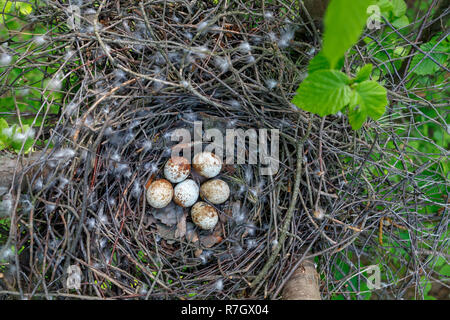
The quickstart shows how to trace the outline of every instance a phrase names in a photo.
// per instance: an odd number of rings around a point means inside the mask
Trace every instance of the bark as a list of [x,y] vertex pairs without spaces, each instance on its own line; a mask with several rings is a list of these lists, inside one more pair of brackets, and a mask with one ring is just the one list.
[[[25,156],[22,160],[17,161],[17,156],[8,154],[0,154],[0,196],[7,193],[13,184],[16,188],[16,184],[23,170],[27,168],[31,164],[42,157],[42,153],[36,153],[29,155]],[[34,171],[30,170],[26,174],[30,174]]]
[[319,287],[319,277],[314,265],[314,263],[311,259],[307,259],[298,267],[284,287],[282,294],[284,300],[321,300],[320,292]]

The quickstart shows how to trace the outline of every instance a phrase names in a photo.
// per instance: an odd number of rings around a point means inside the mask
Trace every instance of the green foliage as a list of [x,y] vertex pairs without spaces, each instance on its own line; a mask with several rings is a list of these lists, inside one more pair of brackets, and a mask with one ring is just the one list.
[[[401,34],[408,38],[420,24],[410,24],[410,18],[416,19],[416,12],[407,8],[404,0],[378,0],[374,3],[379,6],[382,15],[398,31],[386,26],[378,31],[375,39],[364,38],[366,45],[363,52],[375,62],[376,68],[369,64],[356,69],[356,77],[344,79],[341,72],[339,86],[334,79],[334,87],[329,86],[330,78],[337,79],[335,73],[327,73],[330,77],[327,82],[322,79],[329,69],[341,70],[343,64],[331,68],[330,58],[324,54],[323,50],[310,61],[308,68],[309,75],[300,86],[292,102],[301,108],[320,115],[331,114],[344,103],[346,98],[337,101],[337,106],[329,107],[330,102],[324,97],[319,97],[306,93],[302,89],[314,90],[316,96],[320,90],[323,95],[329,96],[338,88],[343,92],[346,85],[351,88],[350,102],[343,109],[348,110],[349,121],[353,129],[358,129],[368,117],[378,119],[383,113],[387,101],[385,88],[373,80],[383,79],[386,74],[395,75],[404,66],[407,59],[411,59],[404,85],[411,90],[410,99],[446,102],[448,93],[444,90],[448,82],[448,73],[439,65],[448,66],[449,40],[448,36],[438,32],[428,43],[419,44],[420,48],[425,54],[417,50],[412,51],[412,46],[402,38]],[[448,109],[440,108],[415,106],[414,119],[404,118],[403,111],[408,107],[395,103],[392,107],[392,117],[400,122],[413,121],[415,125],[410,129],[399,126],[395,131],[396,136],[408,136],[408,144],[399,146],[392,141],[386,142],[386,149],[395,151],[398,147],[404,148],[409,156],[408,161],[403,163],[395,157],[385,159],[386,165],[401,170],[416,170],[418,163],[436,162],[415,177],[416,188],[426,193],[426,197],[437,203],[417,208],[420,214],[435,214],[437,210],[442,209],[442,196],[448,193],[447,179],[450,165],[448,159],[442,158],[442,150],[450,148],[450,136],[444,126],[450,119]],[[397,267],[395,276],[382,272],[381,276],[384,282],[391,283],[408,275],[408,268],[403,262],[410,260],[410,254],[404,248],[411,244],[410,233],[406,230],[395,230],[397,236],[404,242],[399,243],[388,233],[382,233],[383,247],[374,247],[373,255],[378,265],[388,265]],[[348,261],[353,261],[351,252],[347,252],[346,257],[338,256],[335,261],[338,268],[331,268],[338,285],[332,292],[332,299],[346,299],[342,292],[347,292],[352,299],[356,298],[350,287],[358,288],[358,295],[370,300],[370,293],[364,280],[358,283],[353,275],[356,271]],[[446,259],[440,257],[432,268],[443,279],[449,276],[450,268]],[[435,299],[431,292],[431,283],[424,277],[422,282],[424,299]],[[383,170],[368,166],[363,171],[370,170],[370,176],[383,176]],[[423,13],[429,9],[430,1],[423,1],[420,6]],[[401,177],[390,176],[392,183],[400,182]],[[443,246],[449,234],[443,236],[439,246]],[[429,249],[429,244],[424,242],[418,245],[425,249]],[[430,230],[435,227],[435,222],[429,222]],[[311,84],[315,80],[321,80],[322,84]],[[354,50],[350,50],[349,55],[359,54]],[[367,130],[366,135],[374,136],[373,132]],[[336,38],[342,41],[342,36],[336,33]],[[342,51],[336,49],[334,53],[338,56]],[[340,17],[342,21],[352,17]],[[328,30],[343,30],[337,27]],[[431,144],[426,138],[431,139],[435,142]],[[430,180],[437,182],[430,186]],[[325,36],[323,46],[327,46]],[[321,110],[321,105],[329,111]],[[372,157],[380,156],[373,153]],[[430,57],[439,63],[434,62]]]
[[[369,79],[372,69],[371,64],[362,67],[356,77],[352,79],[342,72],[337,70],[342,68],[342,62],[347,51],[360,37],[367,19],[367,8],[374,1],[366,0],[362,1],[340,0],[332,0],[328,8],[324,19],[325,31],[323,38],[323,49],[310,62],[308,69],[309,75],[300,85],[292,102],[301,109],[323,116],[336,113],[347,107],[349,114],[349,121],[354,130],[360,129],[369,116],[376,121],[385,112],[385,108],[388,103],[386,89],[376,82]],[[397,7],[397,12],[402,11]]]
[[26,2],[22,1],[18,1],[0,0],[0,6],[1,10],[0,17],[0,23],[4,23],[6,17],[8,13],[12,13],[17,12],[22,15],[29,15],[32,11],[32,5]]
[[409,20],[407,16],[406,17],[407,6],[404,0],[379,0],[375,3],[380,9],[382,15],[389,21],[391,21],[392,25],[398,29],[404,28],[409,25]]
[[364,81],[369,80],[370,76],[372,72],[373,66],[372,64],[367,64],[361,68],[358,72],[355,78],[354,77],[354,82],[359,83]]
[[350,102],[351,91],[349,78],[343,72],[327,69],[329,70],[320,70],[313,73],[302,82],[297,91],[297,94],[292,101],[295,104],[305,110],[323,116],[336,113],[344,107]]
[[441,275],[448,278],[449,276],[450,278],[450,265],[447,260],[443,257],[442,256],[438,258],[435,267],[436,265],[436,268]]
[[[339,283],[339,287],[333,289],[330,291],[334,291],[331,297],[331,300],[345,300],[345,295],[338,293],[344,291],[350,294],[352,299],[357,299],[357,295],[365,300],[370,300],[372,294],[371,290],[367,287],[367,271],[362,272],[358,270],[348,262],[345,262],[349,260],[351,261],[353,256],[351,252],[346,252],[347,257],[341,257],[341,253],[337,255],[331,269],[335,280]],[[351,287],[356,288],[360,287],[358,292],[351,292]],[[360,266],[361,270],[365,270],[365,266]],[[345,280],[345,282],[340,282]]]
[[[440,37],[434,37],[431,41],[420,46],[420,49],[427,53],[427,55],[431,57],[442,65],[448,65],[448,55],[450,52],[450,48],[448,38],[439,43],[437,42]],[[421,53],[414,56],[411,63],[410,70],[419,75],[432,75],[440,70],[440,66],[432,60],[428,58],[422,53]]]
[[[38,36],[49,36],[46,26],[39,24],[28,24],[26,16],[33,11],[33,6],[41,2],[35,1],[28,3],[20,1],[0,1],[1,11],[0,15],[2,23],[0,27],[0,41],[8,44],[8,53],[14,52],[11,63],[0,66],[0,80],[4,90],[0,98],[0,119],[3,115],[9,123],[38,126],[45,120],[43,114],[47,111],[47,115],[56,114],[59,110],[59,104],[64,95],[50,87],[43,93],[51,78],[55,78],[61,64],[66,61],[63,56],[52,64],[48,64],[49,56],[41,52],[51,50],[47,42],[32,41]],[[43,98],[51,98],[52,104],[45,110],[41,111],[38,116],[33,116],[41,109]],[[30,64],[29,59],[24,59],[25,55],[31,57],[38,64]],[[60,83],[64,86],[65,80]],[[4,144],[0,148],[6,148]],[[28,115],[23,117],[24,112]]]
[[22,148],[23,144],[23,152],[27,153],[31,151],[34,140],[34,130],[28,125],[24,125],[23,127],[19,127],[16,125],[9,126],[5,119],[0,118],[0,150],[5,149],[9,149],[14,151],[18,153]]
[[[405,85],[409,89],[414,90],[418,87],[423,88],[420,98],[416,95],[410,95],[411,99],[418,99],[424,98],[430,101],[444,101],[448,100],[445,88],[448,81],[445,70],[433,61],[430,57],[444,66],[448,66],[449,37],[441,33],[436,33],[430,41],[420,45],[420,49],[429,55],[427,55],[417,50],[411,60]],[[423,163],[432,158],[439,158],[441,151],[435,145],[447,150],[450,146],[450,136],[443,125],[431,119],[441,119],[441,123],[450,121],[449,115],[442,109],[423,107],[418,107],[418,112],[414,119],[415,123],[420,124],[412,131],[407,134],[414,139],[409,141],[409,146],[414,148],[410,152],[423,152],[424,156],[418,154],[411,157],[417,163]],[[395,32],[390,27],[385,27],[377,37],[378,42],[365,37],[367,55],[377,62],[377,68],[373,71],[372,78],[374,80],[381,77],[385,74],[395,74],[400,70],[406,59],[410,59],[411,46],[407,44],[403,45],[404,42],[398,32],[406,36],[411,30],[402,29]],[[436,179],[442,180],[442,184],[429,188],[428,193],[431,198],[431,193],[440,194],[446,194],[445,181],[435,174],[442,173],[442,178],[449,174],[450,163],[443,158],[429,169],[424,171],[421,175],[432,176]],[[381,9],[381,13],[393,26],[398,28],[394,21],[402,17],[405,6],[398,1],[380,0],[376,2]],[[394,117],[402,117],[401,111],[405,106],[399,104],[393,106]],[[420,6],[423,13],[429,9],[430,1],[423,1]],[[407,14],[414,19],[416,15],[413,9],[406,9]],[[392,165],[401,169],[401,164],[397,161],[393,161]],[[433,140],[435,144],[428,142],[422,138],[426,137]],[[387,148],[394,148],[393,144],[389,141]],[[437,210],[437,206],[429,206],[433,210]],[[411,27],[418,27],[412,23]],[[398,135],[405,132],[397,132]]]
[[368,80],[372,67],[371,65],[366,65],[360,71],[356,77],[352,79],[340,71],[327,69],[314,72],[302,82],[297,91],[297,95],[293,98],[292,102],[296,105],[304,110],[323,116],[336,113],[348,105],[349,111],[349,120],[351,125],[354,130],[359,130],[369,116],[375,120],[379,119],[384,112],[388,102],[385,88],[374,81]]
[[311,74],[317,71],[322,70],[326,70],[330,69],[330,64],[328,60],[321,51],[314,58],[310,60],[308,67],[308,73]]
[[385,111],[385,107],[388,103],[386,95],[386,90],[381,85],[374,81],[367,80],[360,83],[355,83],[351,98],[349,114],[349,120],[351,125],[354,130],[359,130],[369,115],[374,120],[379,119]]
[[424,289],[423,287],[424,300],[438,300],[433,296],[432,296],[429,294],[432,288],[432,284],[431,281],[424,276],[422,276],[421,279],[421,284],[425,284]]
[[96,280],[94,280],[94,285],[95,283],[98,287],[99,285],[101,289],[105,291],[112,288],[112,284],[110,280],[106,279],[105,281],[100,281],[100,282]]
[[323,54],[328,59],[331,68],[335,68],[339,60],[351,46],[353,46],[359,38],[367,21],[367,8],[374,1],[370,0],[360,0],[356,1],[352,0],[332,0],[327,9],[324,20],[325,30],[323,37]]

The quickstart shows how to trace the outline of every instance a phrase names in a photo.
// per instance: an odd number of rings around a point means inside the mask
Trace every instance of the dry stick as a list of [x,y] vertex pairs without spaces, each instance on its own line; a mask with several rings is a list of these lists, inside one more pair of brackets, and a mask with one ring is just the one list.
[[318,207],[320,199],[320,193],[324,179],[325,174],[323,166],[322,147],[322,140],[324,124],[326,119],[326,115],[322,120],[319,133],[319,150],[318,148],[319,156],[320,174],[320,178],[316,200],[314,206],[314,210],[317,211],[319,210],[319,207]]
[[81,127],[85,122],[88,116],[98,105],[101,102],[111,95],[115,92],[122,87],[126,86],[129,84],[133,83],[138,79],[134,78],[133,78],[113,88],[99,99],[86,111],[81,119],[80,125],[75,132],[73,138],[74,143],[76,143],[81,129]]
[[293,215],[299,193],[300,182],[302,170],[303,152],[303,147],[304,143],[309,136],[311,130],[312,122],[312,116],[309,121],[307,131],[304,137],[300,139],[297,145],[297,163],[295,181],[294,186],[294,190],[290,205],[286,214],[286,218],[282,227],[279,240],[278,242],[279,244],[275,249],[264,266],[262,270],[258,275],[253,281],[250,286],[254,289],[252,294],[254,297],[261,286],[260,282],[264,279],[264,278],[274,263],[276,259],[287,236],[287,231]]
[[[72,243],[67,252],[70,257],[75,250],[77,245],[81,238],[81,233],[87,210],[87,195],[89,191],[89,180],[88,180],[91,170],[91,162],[90,158],[91,156],[88,152],[86,159],[86,163],[85,161],[86,167],[84,168],[83,185],[83,200],[81,206],[81,215],[80,213],[78,224],[76,228],[75,235],[75,239]],[[64,270],[68,269],[70,262],[70,258],[66,258],[64,266]]]
[[[101,298],[93,296],[83,295],[70,294],[62,293],[51,293],[47,294],[41,293],[35,293],[32,295],[27,293],[23,295],[24,298],[39,297],[61,297],[82,299],[89,300],[113,300],[113,298]],[[17,296],[22,295],[19,293],[14,291],[2,290],[1,292],[0,290],[0,295],[6,294],[7,295],[13,295]]]

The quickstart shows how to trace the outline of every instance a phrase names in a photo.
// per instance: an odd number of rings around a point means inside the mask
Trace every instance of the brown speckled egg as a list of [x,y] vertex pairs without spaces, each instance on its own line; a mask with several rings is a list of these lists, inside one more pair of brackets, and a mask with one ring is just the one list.
[[151,183],[146,192],[147,200],[150,205],[155,208],[162,208],[168,205],[171,201],[173,197],[174,190],[170,182],[164,179],[160,179]]
[[187,158],[181,157],[171,157],[166,163],[164,169],[164,175],[166,179],[173,183],[178,183],[183,181],[189,176],[191,167]]
[[180,183],[175,186],[174,191],[174,202],[178,205],[184,207],[190,207],[197,201],[199,194],[199,188],[195,181],[191,179],[187,179]]
[[201,175],[207,178],[211,178],[217,176],[220,172],[222,168],[222,160],[216,155],[210,152],[202,152],[196,154],[193,159],[193,168]]
[[212,230],[216,225],[218,221],[218,215],[216,209],[210,205],[204,202],[200,201],[195,203],[191,210],[191,216],[193,221],[196,225],[202,229],[207,230]]
[[206,182],[201,185],[200,190],[200,196],[205,199],[214,204],[221,204],[225,202],[229,198],[230,194],[230,189],[228,185],[225,181],[218,179],[214,179]]

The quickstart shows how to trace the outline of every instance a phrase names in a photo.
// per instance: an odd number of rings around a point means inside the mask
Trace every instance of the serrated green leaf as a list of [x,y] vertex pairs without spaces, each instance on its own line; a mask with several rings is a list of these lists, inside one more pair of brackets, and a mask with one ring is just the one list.
[[403,16],[406,14],[407,6],[404,0],[392,0],[392,4],[393,6],[392,11],[394,15],[394,16],[399,17]]
[[400,46],[398,46],[394,48],[393,54],[397,57],[403,57],[407,55],[409,51],[409,50],[404,47]]
[[325,29],[323,39],[323,53],[330,63],[331,68],[335,68],[338,61],[350,47],[354,45],[359,38],[366,24],[367,18],[367,8],[372,2],[372,0],[360,0],[356,1],[352,0],[332,0],[327,9],[324,20]]
[[372,72],[373,66],[372,64],[366,64],[361,68],[354,79],[354,82],[362,82],[368,80]]
[[349,84],[349,78],[342,72],[334,70],[320,70],[311,74],[302,82],[297,91],[297,95],[293,98],[292,102],[303,110],[308,111],[323,116],[336,113],[348,104],[350,100],[351,90]]
[[20,13],[24,15],[29,15],[32,11],[32,6],[28,3],[21,2],[17,2],[16,4],[18,8]]
[[439,271],[439,273],[447,277],[450,277],[450,265],[447,264],[443,266]]
[[[424,58],[425,56],[422,52],[413,57],[410,68],[411,71],[414,67],[415,68],[413,72],[418,75],[430,75],[435,73],[441,69],[435,62],[428,58]],[[447,58],[450,51],[448,41],[444,40],[438,45],[434,49],[432,48],[436,45],[436,41],[431,41],[420,46],[420,48],[425,52],[432,52],[427,56],[430,56],[442,65],[448,64],[448,60]]]
[[13,7],[13,3],[12,1],[8,1],[2,0],[1,2],[0,0],[0,4],[2,9],[1,11],[7,13],[11,12]]
[[446,265],[447,261],[441,256],[439,256],[435,264],[435,267],[438,267]]
[[330,64],[328,60],[323,54],[322,52],[319,52],[314,58],[310,60],[308,67],[308,73],[311,74],[317,71],[321,70],[330,69]]
[[364,113],[357,109],[353,109],[355,110],[349,110],[348,116],[349,120],[349,122],[353,130],[359,130],[367,119],[367,117]]
[[386,105],[388,104],[386,89],[378,83],[374,81],[370,80],[355,84],[352,93],[349,111],[349,121],[353,129],[357,130],[361,128],[363,124],[369,116],[375,120],[379,119],[384,114]]
[[410,23],[408,17],[405,15],[402,16],[396,19],[392,22],[392,25],[397,29],[401,29],[409,25]]

